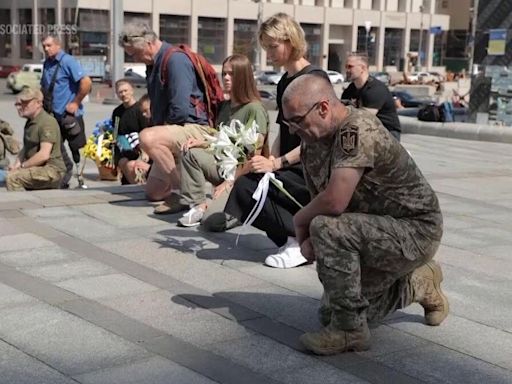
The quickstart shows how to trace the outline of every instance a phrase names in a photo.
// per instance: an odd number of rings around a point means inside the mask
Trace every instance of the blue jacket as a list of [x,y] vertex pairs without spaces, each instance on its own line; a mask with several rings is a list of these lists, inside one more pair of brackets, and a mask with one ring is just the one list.
[[155,58],[153,66],[148,68],[147,84],[148,88],[148,94],[151,101],[152,125],[173,124],[185,125],[185,123],[192,123],[204,125],[208,125],[206,111],[197,111],[192,102],[192,98],[199,98],[204,101],[204,94],[199,88],[195,70],[193,65],[189,58],[182,52],[176,52],[172,54],[167,64],[168,72],[167,83],[163,84],[161,80],[161,66],[166,50],[172,46],[164,41]]

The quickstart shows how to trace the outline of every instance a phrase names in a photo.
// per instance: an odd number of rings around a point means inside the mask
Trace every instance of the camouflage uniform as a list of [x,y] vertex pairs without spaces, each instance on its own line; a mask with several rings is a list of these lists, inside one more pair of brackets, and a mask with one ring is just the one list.
[[26,168],[21,168],[8,172],[6,180],[6,188],[10,191],[16,191],[58,188],[61,180],[66,170],[62,157],[60,147],[61,138],[59,125],[53,117],[43,110],[32,119],[28,119],[24,129],[24,136],[22,152],[24,161],[28,160],[39,151],[41,142],[49,142],[53,144],[49,159],[45,165]]
[[378,320],[397,309],[407,306],[412,302],[414,293],[410,281],[412,271],[434,257],[442,235],[442,217],[437,197],[413,160],[402,146],[390,134],[375,117],[367,112],[348,107],[349,114],[336,131],[332,140],[303,145],[301,155],[308,187],[313,196],[325,189],[333,169],[347,167],[361,168],[365,169],[345,212],[338,217],[318,215],[310,223],[310,235],[317,262],[317,271],[325,291],[320,312],[322,322],[343,330],[355,329],[367,321]]
[[6,168],[9,164],[9,160],[6,156],[6,151],[14,155],[18,153],[20,148],[17,140],[13,136],[14,132],[9,123],[1,119],[0,120],[0,169]]

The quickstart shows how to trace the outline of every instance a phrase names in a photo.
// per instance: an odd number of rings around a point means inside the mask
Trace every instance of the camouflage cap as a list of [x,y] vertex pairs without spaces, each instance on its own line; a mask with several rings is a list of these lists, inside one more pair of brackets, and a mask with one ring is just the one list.
[[42,101],[43,99],[43,95],[41,91],[39,89],[27,87],[24,87],[17,97],[21,100],[23,101],[27,101],[35,99]]

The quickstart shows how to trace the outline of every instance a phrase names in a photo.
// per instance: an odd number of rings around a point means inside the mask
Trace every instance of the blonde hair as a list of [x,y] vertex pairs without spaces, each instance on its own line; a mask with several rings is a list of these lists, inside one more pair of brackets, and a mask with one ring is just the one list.
[[292,49],[290,58],[294,60],[298,60],[305,56],[307,49],[307,44],[304,31],[298,22],[291,16],[285,13],[277,13],[264,21],[260,27],[258,34],[259,42],[264,49],[268,49],[268,40],[281,41],[288,41]]

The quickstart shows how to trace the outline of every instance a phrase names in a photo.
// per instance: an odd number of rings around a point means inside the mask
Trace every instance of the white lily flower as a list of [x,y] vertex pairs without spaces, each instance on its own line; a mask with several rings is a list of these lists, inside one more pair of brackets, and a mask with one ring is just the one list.
[[240,141],[242,145],[246,147],[249,151],[253,151],[255,149],[259,136],[258,132],[259,128],[258,124],[253,120],[251,125],[247,125],[243,127],[240,132]]
[[235,177],[235,173],[238,165],[238,159],[233,156],[231,152],[224,152],[224,156],[220,160],[218,163],[219,169],[219,173],[222,178],[229,181],[233,181]]
[[232,119],[229,125],[222,124],[220,125],[219,130],[224,132],[226,133],[228,137],[233,138],[236,140],[238,137],[243,125],[239,120],[235,119]]

